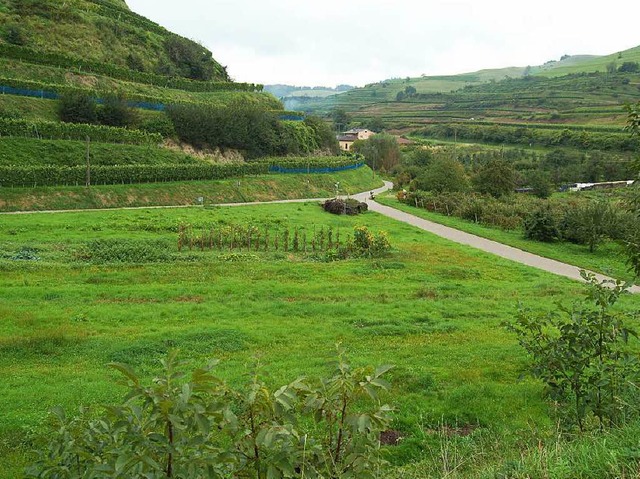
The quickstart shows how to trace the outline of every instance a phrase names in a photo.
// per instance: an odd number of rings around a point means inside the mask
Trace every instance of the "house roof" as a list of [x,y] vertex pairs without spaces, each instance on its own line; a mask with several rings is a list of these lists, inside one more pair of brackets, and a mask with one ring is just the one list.
[[338,135],[337,137],[338,141],[354,142],[359,139],[356,137],[358,136],[346,134],[348,135]]
[[369,131],[368,129],[358,128],[354,128],[356,129],[351,129],[344,133],[348,134],[352,134]]

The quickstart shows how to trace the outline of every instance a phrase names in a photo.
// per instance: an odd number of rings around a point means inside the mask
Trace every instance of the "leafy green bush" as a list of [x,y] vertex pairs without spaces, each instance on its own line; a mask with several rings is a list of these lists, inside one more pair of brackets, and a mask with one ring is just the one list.
[[6,28],[5,38],[7,42],[14,45],[23,46],[27,43],[27,38],[26,34],[24,30],[20,25],[14,24],[9,24]]
[[271,111],[257,104],[235,101],[223,106],[179,104],[168,107],[167,112],[178,136],[183,142],[199,147],[242,150],[249,159],[273,155],[285,155],[290,154],[299,155],[309,154],[321,148],[326,142],[325,133],[319,125],[293,121],[279,121],[282,111]]
[[97,121],[103,125],[117,127],[128,127],[134,124],[136,120],[136,115],[133,109],[128,106],[127,102],[124,98],[113,95],[108,95],[103,98],[103,103],[97,108]]
[[523,222],[524,236],[525,238],[543,242],[552,242],[560,238],[560,234],[556,219],[548,206],[545,208],[541,208],[531,213]]
[[185,105],[178,105],[170,106],[167,111],[179,138],[186,143],[199,147],[205,147],[242,150],[250,158],[281,154],[278,133],[279,126],[276,114],[258,105],[241,102],[234,102],[225,106]]
[[138,127],[139,130],[144,131],[151,134],[158,134],[165,138],[172,138],[176,136],[176,132],[172,122],[167,115],[163,114],[162,115],[143,121]]
[[280,121],[279,133],[282,151],[288,154],[301,155],[310,154],[316,151],[320,148],[316,134],[316,130],[308,126],[304,122],[290,121]]
[[122,239],[100,239],[86,243],[76,254],[76,259],[98,264],[109,263],[146,263],[169,262],[172,258],[173,246],[171,242],[164,240],[144,240]]
[[376,234],[371,233],[366,226],[357,226],[354,228],[353,241],[353,251],[356,256],[374,258],[379,258],[388,254],[391,248],[387,233],[383,231],[381,231]]
[[616,216],[610,204],[605,201],[589,201],[583,204],[570,206],[565,212],[564,217],[560,224],[560,231],[563,238],[574,243],[588,245],[591,252],[595,251],[598,245],[615,230],[616,220]]
[[174,350],[162,361],[163,373],[146,386],[128,365],[116,363],[110,365],[123,375],[128,392],[121,404],[109,407],[99,418],[90,418],[88,414],[69,419],[60,407],[53,411],[55,420],[48,443],[38,450],[40,458],[27,471],[27,476],[48,479],[64,477],[69,479],[129,477],[180,478],[184,479],[246,477],[261,479],[302,477],[319,478],[375,477],[385,463],[380,456],[380,433],[389,427],[391,408],[381,402],[378,392],[390,388],[383,376],[391,367],[352,369],[346,361],[344,350],[339,347],[337,364],[330,376],[317,382],[301,378],[272,391],[255,372],[244,390],[233,390],[214,374],[215,360],[188,375]]
[[58,110],[60,121],[68,123],[93,124],[97,123],[97,118],[96,104],[94,98],[86,94],[78,92],[69,92],[60,96],[60,100],[58,106]]
[[522,309],[514,322],[505,324],[507,328],[517,334],[520,344],[532,357],[531,373],[545,382],[549,396],[571,411],[572,423],[578,425],[581,430],[585,429],[588,418],[592,415],[597,418],[599,427],[622,425],[637,412],[638,389],[640,382],[638,355],[627,346],[631,338],[638,339],[638,334],[629,325],[635,315],[613,311],[613,307],[628,286],[612,280],[599,282],[596,277],[583,271],[582,275],[588,283],[587,302],[574,305],[571,309],[562,307],[558,311],[542,314],[535,314]]

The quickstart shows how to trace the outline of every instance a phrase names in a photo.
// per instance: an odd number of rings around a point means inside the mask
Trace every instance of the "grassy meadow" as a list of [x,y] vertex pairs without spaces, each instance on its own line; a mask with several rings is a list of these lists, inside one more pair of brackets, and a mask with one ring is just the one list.
[[[158,368],[158,361],[169,348],[180,348],[185,359],[195,367],[213,356],[222,360],[218,371],[230,384],[243,385],[256,356],[264,364],[268,384],[281,385],[301,375],[318,376],[326,372],[337,341],[342,341],[355,365],[395,364],[390,378],[394,386],[387,400],[396,407],[394,427],[404,439],[385,452],[394,467],[387,477],[571,477],[572,467],[591,468],[585,447],[608,467],[608,475],[578,477],[612,477],[622,467],[631,470],[634,460],[604,455],[604,441],[624,447],[638,437],[631,434],[571,442],[572,454],[559,457],[552,409],[542,400],[540,383],[521,377],[527,359],[514,338],[499,325],[514,316],[518,304],[540,311],[581,300],[585,289],[580,284],[460,246],[370,212],[360,217],[339,217],[324,213],[315,202],[230,208],[106,211],[0,216],[0,373],[4,379],[0,385],[0,478],[18,478],[34,446],[46,431],[47,410],[61,404],[72,414],[80,406],[117,402],[122,392],[105,364],[112,361],[127,362],[149,379]],[[189,223],[195,231],[217,225],[251,225],[274,228],[297,227],[310,233],[330,226],[344,238],[357,225],[387,231],[394,251],[384,259],[357,259],[329,262],[321,254],[282,252],[177,250],[178,228]],[[125,254],[118,263],[94,253],[95,240],[114,240]],[[640,299],[626,296],[622,307],[639,309]],[[542,466],[560,471],[557,475],[534,474]],[[523,475],[496,475],[513,470]]]

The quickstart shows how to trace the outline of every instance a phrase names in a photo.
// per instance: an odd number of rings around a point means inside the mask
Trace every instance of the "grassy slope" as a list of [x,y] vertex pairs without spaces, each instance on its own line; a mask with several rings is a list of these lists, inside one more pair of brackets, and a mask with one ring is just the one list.
[[[151,97],[162,103],[194,102],[212,104],[224,104],[235,99],[247,102],[260,102],[275,110],[282,107],[272,95],[265,93],[227,92],[188,92],[180,90],[144,84],[129,82],[99,75],[90,75],[71,73],[64,69],[43,65],[32,64],[9,59],[0,58],[0,68],[2,72],[0,76],[17,79],[33,79],[54,85],[64,85],[82,87],[89,87],[102,92],[116,92],[125,96],[135,94]],[[21,97],[17,97],[16,102],[20,101]],[[35,99],[25,98],[26,101]]]
[[547,67],[537,67],[532,70],[533,74],[548,76],[558,76],[575,73],[590,72],[606,72],[609,64],[614,63],[619,67],[624,62],[640,62],[640,45],[630,49],[604,56],[587,57],[578,61],[572,61],[572,57],[562,62],[557,62]]
[[[22,138],[0,138],[0,166],[13,165],[59,165],[70,166],[86,164],[86,154],[87,146],[85,142],[62,140],[38,140]],[[120,145],[101,143],[92,143],[89,148],[91,165],[157,164],[192,163],[201,162],[197,158],[168,149],[154,146]]]
[[30,120],[35,120],[58,121],[58,101],[23,97],[11,95],[0,95],[0,112],[2,116],[9,117],[20,118]]
[[[28,457],[29,441],[26,430],[41,434],[47,409],[57,403],[74,412],[79,405],[114,401],[120,394],[104,364],[110,361],[129,361],[147,377],[169,345],[180,347],[190,363],[195,365],[212,356],[223,359],[219,372],[233,384],[245,383],[248,364],[259,354],[274,386],[302,374],[317,375],[324,372],[336,341],[344,341],[356,365],[394,363],[392,400],[397,408],[395,427],[406,437],[390,458],[396,463],[439,457],[438,424],[478,426],[477,431],[462,440],[469,446],[493,444],[500,461],[518,460],[520,448],[536,448],[554,434],[538,383],[518,379],[526,358],[513,337],[498,326],[513,316],[518,302],[540,311],[552,308],[555,301],[570,302],[579,298],[583,289],[579,284],[459,246],[372,213],[357,218],[330,216],[311,203],[231,209],[148,210],[3,217],[0,244],[6,258],[26,246],[38,249],[42,262],[0,261],[0,373],[5,380],[0,384],[4,407],[0,411],[0,478],[15,478]],[[86,265],[73,262],[74,251],[88,240],[104,238],[176,240],[176,225],[187,222],[197,227],[231,221],[242,224],[284,224],[306,228],[332,225],[344,234],[357,224],[387,230],[395,250],[390,258],[378,261],[354,260],[332,263],[315,262],[293,255],[271,253],[248,256],[248,263],[227,263],[208,252],[183,252],[185,260],[167,264],[128,265]],[[474,454],[465,459],[459,472],[468,471],[489,458]],[[628,297],[622,303],[638,308],[640,299]]]
[[610,242],[599,247],[594,253],[590,253],[587,247],[564,242],[557,243],[545,243],[524,239],[521,231],[505,231],[500,229],[478,224],[458,218],[431,212],[402,203],[391,196],[382,196],[377,199],[382,203],[431,221],[438,223],[524,250],[545,257],[553,259],[614,277],[619,279],[628,280],[633,279],[620,246]]
[[30,189],[25,188],[5,189],[0,190],[0,211],[20,211],[43,210],[101,208],[168,205],[194,205],[198,197],[204,197],[206,204],[260,201],[287,199],[330,197],[335,194],[335,182],[340,181],[342,192],[357,193],[382,186],[382,181],[378,178],[374,178],[368,166],[357,170],[330,174],[292,175],[269,175],[205,182],[185,182],[126,185],[93,186],[89,189],[81,187],[40,188]]
[[69,0],[62,2],[55,0],[43,0],[26,4],[22,4],[15,0],[4,0],[4,8],[0,10],[0,24],[5,25],[19,24],[22,31],[25,44],[32,49],[50,52],[78,55],[91,60],[127,67],[127,58],[131,55],[139,60],[146,71],[154,71],[161,65],[166,65],[172,63],[164,47],[165,40],[171,33],[148,20],[146,25],[136,25],[137,19],[121,1],[111,3],[116,6],[115,15],[120,19],[115,19],[103,14],[98,3],[86,0]]

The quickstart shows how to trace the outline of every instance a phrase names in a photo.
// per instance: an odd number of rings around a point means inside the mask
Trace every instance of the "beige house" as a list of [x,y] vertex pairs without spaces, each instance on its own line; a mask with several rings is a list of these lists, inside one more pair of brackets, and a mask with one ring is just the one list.
[[355,128],[347,131],[342,134],[337,136],[341,151],[350,151],[353,144],[356,140],[366,140],[376,133],[366,129]]

